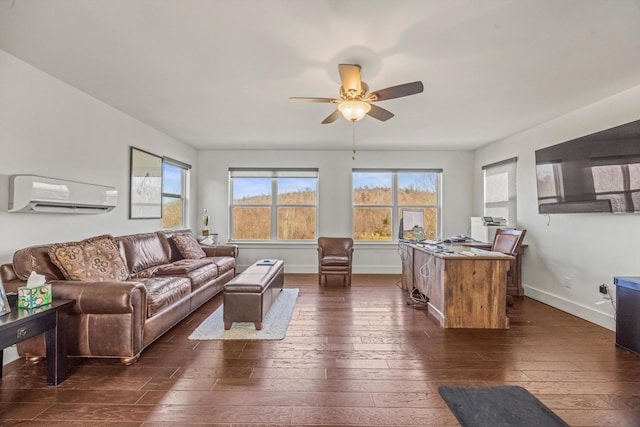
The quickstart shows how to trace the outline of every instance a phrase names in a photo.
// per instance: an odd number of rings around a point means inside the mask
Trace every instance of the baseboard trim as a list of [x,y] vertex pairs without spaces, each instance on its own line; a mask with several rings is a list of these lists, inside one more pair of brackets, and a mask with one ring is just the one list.
[[548,291],[538,289],[528,285],[523,284],[524,291],[526,296],[556,308],[610,330],[615,331],[616,327],[615,320],[613,315],[599,311],[595,309],[548,292]]

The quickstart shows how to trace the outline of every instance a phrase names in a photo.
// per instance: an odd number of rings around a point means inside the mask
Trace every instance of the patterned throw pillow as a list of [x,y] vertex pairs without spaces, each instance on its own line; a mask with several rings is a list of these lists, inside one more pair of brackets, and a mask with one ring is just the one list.
[[113,280],[122,281],[128,278],[127,268],[120,255],[117,243],[111,235],[101,235],[78,242],[72,242],[52,245],[49,249],[49,255],[53,263],[58,266],[65,277],[69,280],[81,280],[102,281]]
[[194,259],[198,259],[206,257],[205,253],[193,235],[189,233],[181,233],[179,234],[175,234],[172,239],[178,249],[184,258]]

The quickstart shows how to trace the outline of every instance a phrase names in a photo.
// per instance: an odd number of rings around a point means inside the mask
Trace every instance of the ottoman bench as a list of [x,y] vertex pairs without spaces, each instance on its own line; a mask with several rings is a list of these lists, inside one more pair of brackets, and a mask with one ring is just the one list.
[[262,260],[255,263],[227,283],[223,289],[223,318],[225,331],[230,329],[233,322],[253,322],[257,331],[261,330],[264,317],[281,292],[284,282],[284,260]]

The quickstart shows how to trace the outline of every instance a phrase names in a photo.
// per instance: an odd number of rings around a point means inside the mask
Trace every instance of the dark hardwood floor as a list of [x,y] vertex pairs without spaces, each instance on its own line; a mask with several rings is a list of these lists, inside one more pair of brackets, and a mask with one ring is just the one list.
[[286,275],[285,286],[301,288],[296,308],[284,341],[189,341],[188,335],[223,302],[219,294],[144,351],[134,366],[121,366],[117,360],[68,359],[68,378],[57,387],[46,386],[44,364],[30,366],[19,360],[7,365],[0,386],[0,426],[31,425],[64,426],[96,425],[141,426],[193,425],[242,426],[294,425],[299,426],[369,426],[460,425],[437,393],[439,385],[518,385],[526,388],[572,426],[640,426],[640,356],[615,348],[615,333],[527,298],[518,298],[509,310],[511,330],[444,330],[423,310],[406,305],[407,293],[398,287],[399,275],[355,275],[351,288],[342,287],[339,280],[330,280],[327,286],[318,287],[316,275]]

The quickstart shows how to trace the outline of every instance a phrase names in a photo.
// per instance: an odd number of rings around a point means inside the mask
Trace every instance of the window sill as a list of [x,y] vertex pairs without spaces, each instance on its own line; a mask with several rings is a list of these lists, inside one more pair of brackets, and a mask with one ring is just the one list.
[[[253,249],[278,248],[306,249],[313,248],[313,249],[317,248],[317,241],[293,242],[263,241],[230,241],[227,243],[236,245],[241,248]],[[386,241],[382,242],[354,242],[354,248],[381,249],[387,249],[397,247],[398,242],[390,241]]]

